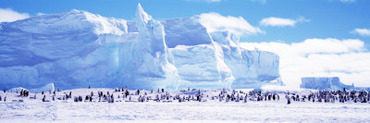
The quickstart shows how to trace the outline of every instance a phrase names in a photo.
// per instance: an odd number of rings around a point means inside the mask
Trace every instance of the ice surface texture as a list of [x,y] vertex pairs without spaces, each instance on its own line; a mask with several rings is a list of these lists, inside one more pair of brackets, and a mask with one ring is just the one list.
[[174,89],[191,87],[202,88],[213,88],[230,87],[237,88],[258,87],[265,84],[270,84],[272,80],[279,80],[279,57],[275,54],[259,50],[249,51],[238,47],[239,38],[230,32],[208,32],[206,27],[201,24],[199,20],[200,16],[162,20],[156,20],[146,13],[139,3],[135,19],[130,21],[121,19],[109,18],[78,10],[72,10],[66,13],[43,15],[8,23],[0,23],[0,88],[9,89],[14,87],[39,88],[50,83],[54,83],[56,88],[65,89],[92,87],[122,87],[127,86],[132,89],[154,89],[159,88]]

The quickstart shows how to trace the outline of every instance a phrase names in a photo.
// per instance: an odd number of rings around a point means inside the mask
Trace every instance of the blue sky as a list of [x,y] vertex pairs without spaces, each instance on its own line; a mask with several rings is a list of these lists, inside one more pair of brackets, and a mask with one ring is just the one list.
[[35,16],[40,14],[59,13],[68,11],[72,9],[84,10],[93,13],[108,17],[122,18],[129,20],[134,19],[137,4],[141,3],[145,11],[155,19],[163,19],[170,18],[185,17],[213,12],[218,14],[209,14],[204,17],[211,17],[210,21],[215,18],[222,19],[225,21],[215,21],[220,24],[224,23],[236,22],[233,26],[240,24],[244,31],[256,31],[252,34],[245,34],[241,35],[241,46],[252,49],[256,48],[277,53],[280,57],[280,73],[284,82],[297,86],[301,77],[314,76],[339,76],[344,83],[349,84],[353,83],[360,86],[370,86],[370,4],[370,0],[88,0],[0,0],[0,22],[5,21],[13,21],[19,19]]

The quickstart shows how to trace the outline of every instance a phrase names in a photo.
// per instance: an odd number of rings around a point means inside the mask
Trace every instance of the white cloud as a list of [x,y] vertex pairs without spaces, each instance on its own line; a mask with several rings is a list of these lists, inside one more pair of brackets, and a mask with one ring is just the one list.
[[235,34],[240,36],[243,35],[251,35],[260,33],[264,33],[263,32],[260,28],[252,26],[252,25],[247,22],[244,18],[240,17],[227,16],[223,16],[217,13],[207,13],[199,15],[200,23],[208,29],[206,30],[210,32],[223,31],[228,31]]
[[357,1],[355,0],[326,0],[330,2],[335,2],[348,3],[353,3]]
[[205,0],[208,2],[221,2],[221,0]]
[[38,16],[47,15],[44,13],[38,12],[40,13],[35,14]]
[[261,2],[259,3],[264,4],[268,1],[266,0],[251,0],[249,1],[256,2]]
[[261,50],[273,52],[280,56],[280,72],[283,82],[287,84],[290,87],[298,87],[301,82],[301,77],[325,77],[336,76],[340,77],[341,81],[346,84],[355,84],[355,86],[370,86],[370,52],[366,52],[363,41],[356,39],[351,39],[341,40],[328,38],[330,39],[308,39],[302,42],[287,44],[289,43],[272,42],[252,43],[246,42],[240,43],[242,47],[249,49],[257,48]]
[[351,33],[356,34],[363,36],[370,36],[370,29],[362,28],[357,28],[352,31],[351,32]]
[[25,13],[20,13],[15,11],[11,9],[4,9],[0,8],[0,22],[10,22],[18,20],[23,19],[30,17],[29,14]]
[[269,18],[265,18],[260,21],[260,26],[279,26],[281,27],[286,26],[290,26],[292,27],[296,25],[296,23],[301,22],[306,22],[310,21],[304,18],[305,17],[300,17],[296,19],[281,18],[277,17],[267,17]]
[[357,0],[340,0],[340,2],[345,3],[352,3],[356,1]]
[[301,43],[292,43],[291,46],[295,48],[300,52],[298,53],[305,55],[315,53],[344,53],[358,51],[362,50],[362,48],[364,45],[365,44],[361,41],[357,39],[353,39],[341,40],[329,38],[327,39],[308,39]]

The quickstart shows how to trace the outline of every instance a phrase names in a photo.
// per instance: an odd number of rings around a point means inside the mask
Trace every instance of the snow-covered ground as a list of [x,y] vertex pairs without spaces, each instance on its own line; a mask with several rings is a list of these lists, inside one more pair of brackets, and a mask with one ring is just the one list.
[[[128,120],[141,121],[153,120],[157,122],[164,120],[168,121],[179,120],[218,120],[216,121],[232,120],[244,122],[245,121],[254,121],[259,122],[263,121],[272,122],[370,122],[370,103],[341,103],[297,102],[293,101],[291,105],[287,105],[283,94],[280,94],[280,101],[251,101],[229,102],[214,100],[210,97],[219,95],[220,90],[212,90],[202,91],[204,98],[201,99],[206,102],[191,101],[179,102],[170,98],[171,102],[158,102],[151,100],[143,102],[136,102],[138,95],[130,95],[132,102],[126,102],[129,98],[122,98],[122,92],[117,92],[113,89],[79,89],[56,92],[56,100],[52,102],[52,93],[45,92],[46,98],[49,102],[42,102],[42,94],[38,93],[35,100],[29,98],[34,97],[35,93],[31,93],[28,97],[18,97],[19,93],[11,92],[0,92],[2,99],[0,103],[0,122],[37,122],[41,121],[48,122],[52,121],[67,122],[78,122],[82,121],[89,122],[99,122]],[[109,92],[115,96],[115,103],[98,102],[97,91]],[[74,102],[73,97],[78,96],[82,96],[85,101],[85,96],[91,94],[91,90],[94,92],[93,101]],[[147,92],[147,97],[152,96],[153,99],[157,94],[165,94],[163,93],[158,93],[156,89],[151,95],[151,91],[140,91],[141,95]],[[66,100],[58,100],[57,98],[69,93],[72,92],[72,99]],[[169,93],[174,96],[178,93],[180,97],[188,95],[178,91]],[[131,89],[130,94],[136,91]],[[24,102],[18,102],[21,98]],[[6,102],[3,100],[6,95]],[[192,92],[197,93],[197,90]]]

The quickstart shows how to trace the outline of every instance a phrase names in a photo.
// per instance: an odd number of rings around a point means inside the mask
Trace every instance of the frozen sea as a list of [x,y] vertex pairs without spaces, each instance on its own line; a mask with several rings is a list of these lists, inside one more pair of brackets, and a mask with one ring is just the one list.
[[[129,99],[116,98],[114,103],[98,102],[94,99],[94,102],[74,102],[73,99],[52,101],[50,92],[45,92],[46,97],[51,102],[41,102],[42,97],[41,93],[37,93],[37,99],[29,99],[35,95],[32,92],[29,97],[19,97],[17,93],[13,92],[0,92],[2,98],[7,97],[7,101],[0,101],[0,122],[4,123],[17,122],[123,122],[178,122],[203,122],[207,121],[216,122],[223,122],[227,121],[238,122],[370,122],[370,103],[337,103],[301,102],[293,102],[289,105],[286,104],[285,94],[280,94],[280,101],[249,101],[245,104],[243,101],[237,102],[219,102],[219,100],[212,100],[210,96],[217,96],[219,90],[210,90],[202,92],[209,97],[204,96],[205,102],[199,102],[195,101],[185,102],[171,101],[173,102],[158,102],[150,100],[147,102],[136,102],[137,96],[131,94],[133,102],[124,102]],[[60,97],[65,93],[72,91],[72,96],[84,96],[89,95],[92,91],[96,94],[98,90],[105,92],[108,91],[116,97],[123,92],[115,92],[114,89],[94,89],[82,89],[68,90],[56,93],[56,97]],[[149,97],[156,95],[156,91],[152,94],[148,91],[141,91],[141,93],[147,92]],[[170,92],[171,95],[182,94],[181,92]],[[20,98],[24,102],[19,102]]]

